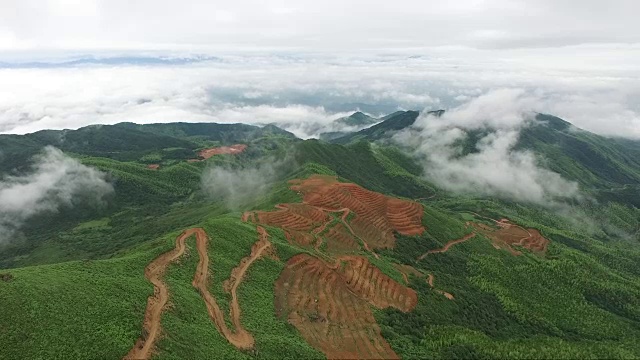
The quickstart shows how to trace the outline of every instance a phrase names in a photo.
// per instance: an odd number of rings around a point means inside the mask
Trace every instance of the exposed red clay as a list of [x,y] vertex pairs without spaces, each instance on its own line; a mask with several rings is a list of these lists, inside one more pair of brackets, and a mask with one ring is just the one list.
[[398,357],[383,337],[369,306],[380,308],[394,307],[405,312],[414,308],[417,302],[417,295],[413,290],[395,282],[369,263],[365,257],[347,256],[338,258],[335,264],[330,265],[315,257],[305,254],[298,254],[290,259],[276,283],[276,312],[279,317],[286,318],[312,346],[320,350],[330,359],[393,359]]
[[[355,184],[339,182],[334,176],[314,175],[307,179],[290,181],[291,189],[303,195],[303,204],[278,204],[275,211],[265,212],[256,212],[257,222],[268,225],[280,227],[288,233],[291,240],[306,245],[314,240],[296,232],[310,233],[312,229],[325,225],[330,218],[328,213],[342,212],[342,222],[356,238],[361,240],[365,249],[371,252],[374,256],[379,257],[373,250],[380,248],[394,248],[396,239],[393,231],[409,236],[422,234],[425,230],[422,224],[423,209],[421,203],[393,198],[363,188]],[[346,220],[350,213],[354,215],[350,222]],[[249,214],[243,218],[249,219]]]
[[[423,206],[417,202],[391,198],[350,183],[341,183],[333,176],[313,175],[307,179],[290,181],[290,188],[302,195],[302,203],[277,204],[274,211],[253,211],[242,214],[242,220],[281,228],[290,243],[310,249],[326,260],[305,253],[294,256],[287,263],[275,285],[276,312],[299,330],[302,335],[312,346],[321,351],[329,358],[398,358],[382,336],[371,310],[371,306],[382,308],[394,307],[405,312],[411,311],[417,304],[417,295],[415,291],[391,279],[362,256],[346,255],[363,249],[378,259],[375,249],[395,247],[395,232],[409,236],[422,234],[426,229],[422,226]],[[326,243],[326,255],[320,248]],[[334,255],[334,262],[329,261]]]
[[236,145],[228,146],[214,147],[202,150],[198,153],[199,159],[188,159],[187,161],[191,163],[206,160],[216,155],[225,154],[237,154],[241,153],[246,150],[247,146],[246,144],[234,144]]
[[205,149],[199,152],[199,156],[206,160],[216,155],[225,154],[238,154],[243,152],[248,146],[244,144],[236,144],[231,146],[212,147],[214,148]]
[[537,229],[527,229],[511,222],[504,218],[499,220],[489,219],[494,221],[497,227],[495,228],[479,223],[470,223],[476,230],[491,240],[495,249],[505,249],[515,256],[519,256],[523,253],[512,246],[518,246],[529,250],[537,254],[545,254],[550,240],[543,237]]
[[422,227],[423,206],[416,202],[392,198],[365,189],[355,184],[338,182],[337,177],[314,175],[307,179],[290,181],[290,188],[303,196],[302,203],[277,204],[274,211],[245,212],[242,217],[242,221],[249,221],[281,228],[289,242],[311,249],[320,254],[322,245],[326,242],[327,253],[336,257],[333,264],[309,254],[299,254],[291,258],[276,283],[276,312],[297,328],[305,339],[329,358],[398,358],[382,336],[371,311],[371,306],[382,308],[394,307],[405,312],[411,311],[417,304],[417,295],[415,291],[391,279],[370,263],[366,257],[343,254],[363,249],[379,259],[374,249],[395,247],[395,232],[409,236],[421,234],[426,230]]

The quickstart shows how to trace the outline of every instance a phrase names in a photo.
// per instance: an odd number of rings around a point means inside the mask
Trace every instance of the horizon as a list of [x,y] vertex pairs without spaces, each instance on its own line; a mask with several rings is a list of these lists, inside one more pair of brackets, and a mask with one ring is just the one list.
[[389,6],[381,2],[308,2],[276,1],[253,4],[249,1],[210,4],[192,0],[135,1],[11,0],[0,6],[0,133],[23,134],[45,129],[79,128],[86,125],[125,122],[216,122],[275,123],[293,129],[302,137],[311,135],[294,129],[299,122],[325,124],[348,113],[360,110],[377,115],[405,109],[456,108],[500,88],[523,91],[536,102],[533,111],[552,114],[599,135],[640,139],[640,87],[640,25],[633,19],[640,5],[630,0],[600,1],[546,1],[467,0],[449,4],[432,4],[408,0]]

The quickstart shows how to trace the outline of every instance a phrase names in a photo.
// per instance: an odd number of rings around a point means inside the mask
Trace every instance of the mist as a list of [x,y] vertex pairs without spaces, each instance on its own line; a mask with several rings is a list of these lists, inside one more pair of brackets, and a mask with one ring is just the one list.
[[[520,89],[502,89],[487,93],[445,113],[442,117],[425,114],[420,116],[412,127],[395,135],[394,139],[397,143],[410,148],[421,162],[425,170],[424,175],[427,179],[444,189],[458,193],[497,197],[512,200],[537,204],[549,207],[557,205],[566,200],[580,197],[577,183],[565,179],[560,175],[543,167],[541,159],[531,152],[514,149],[522,129],[536,122],[533,110],[539,102],[538,98]],[[463,152],[463,146],[472,131],[481,134],[475,150],[469,153]]]
[[34,65],[13,63],[0,67],[0,133],[24,134],[44,129],[73,129],[92,124],[112,124],[125,121],[147,123],[184,121],[197,122],[276,124],[302,138],[317,137],[319,132],[350,130],[332,127],[334,120],[358,110],[377,117],[401,110],[455,108],[480,95],[505,87],[522,88],[546,98],[535,110],[561,117],[579,127],[602,135],[640,138],[640,108],[636,100],[640,95],[637,64],[640,60],[640,50],[633,48],[615,48],[574,47],[543,52],[545,61],[539,61],[540,53],[532,50],[511,51],[423,49],[395,53],[321,54],[214,54],[219,60],[203,59],[189,53],[173,54],[195,60],[184,64],[144,65],[149,58],[137,58],[141,63],[61,65],[56,61]]
[[33,157],[33,163],[28,172],[22,175],[3,177],[0,181],[0,243],[9,241],[15,232],[27,225],[29,218],[44,213],[54,213],[65,207],[72,207],[81,203],[99,205],[103,203],[104,197],[114,191],[112,185],[106,181],[105,174],[93,168],[83,165],[78,161],[67,156],[58,149],[50,146],[43,149],[42,153]]
[[240,168],[233,168],[227,165],[210,167],[203,172],[201,179],[201,186],[204,193],[209,199],[216,201],[222,201],[229,209],[237,210],[250,203],[255,201],[266,194],[274,182],[282,175],[286,172],[287,167],[293,163],[293,160],[288,158],[278,160],[273,157],[259,163]]

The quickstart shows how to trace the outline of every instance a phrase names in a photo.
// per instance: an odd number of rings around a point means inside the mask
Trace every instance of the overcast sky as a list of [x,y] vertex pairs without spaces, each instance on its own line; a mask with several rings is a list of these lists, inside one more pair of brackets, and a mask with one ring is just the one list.
[[170,47],[178,44],[182,46],[257,47],[287,47],[308,49],[363,48],[392,48],[438,46],[467,46],[485,48],[549,47],[593,43],[634,43],[640,41],[639,2],[635,0],[461,0],[452,1],[408,0],[383,1],[377,0],[220,0],[216,1],[200,0],[0,0],[0,47],[7,49],[77,48]]
[[[320,124],[328,124],[337,117],[359,109],[377,115],[400,109],[421,109],[452,108],[496,89],[513,88],[524,91],[535,111],[549,112],[563,117],[577,125],[600,134],[640,138],[640,23],[640,0],[465,0],[447,1],[403,0],[387,1],[341,0],[215,1],[193,0],[0,0],[0,133],[23,133],[48,128],[75,128],[93,123],[191,121],[277,123],[303,136],[314,136]],[[118,55],[128,58],[94,63],[88,60]],[[166,56],[194,58],[194,61],[167,61]]]

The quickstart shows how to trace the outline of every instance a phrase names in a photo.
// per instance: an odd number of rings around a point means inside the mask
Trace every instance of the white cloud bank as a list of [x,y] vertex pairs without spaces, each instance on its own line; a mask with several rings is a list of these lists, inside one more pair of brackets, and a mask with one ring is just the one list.
[[104,174],[77,161],[65,155],[58,149],[51,147],[46,147],[42,153],[34,158],[34,162],[29,173],[19,176],[6,176],[0,180],[0,243],[5,242],[33,216],[48,212],[56,212],[63,207],[70,207],[82,202],[87,202],[98,204],[102,202],[105,196],[114,191],[112,185],[107,182]]
[[320,128],[336,131],[329,126],[333,120],[357,110],[380,115],[403,109],[425,109],[451,108],[492,90],[508,87],[523,88],[541,98],[535,110],[559,116],[584,129],[607,135],[640,138],[640,105],[635,99],[640,98],[640,70],[635,64],[640,63],[640,48],[633,46],[577,47],[567,49],[506,51],[502,50],[437,49],[366,55],[339,54],[335,55],[308,54],[288,55],[218,55],[221,60],[179,65],[91,65],[44,68],[0,68],[0,133],[25,133],[45,129],[76,128],[95,123],[110,124],[126,121],[142,123],[183,121],[190,122],[214,122],[275,123],[303,138],[317,136]]
[[[441,118],[430,115],[421,115],[412,127],[395,135],[394,139],[400,144],[412,148],[417,156],[422,159],[426,177],[442,188],[460,193],[493,196],[549,206],[553,206],[563,199],[578,197],[578,184],[564,179],[558,174],[541,167],[534,153],[513,149],[517,142],[520,130],[535,121],[532,110],[539,104],[539,99],[519,89],[503,89],[490,92],[446,113]],[[472,131],[481,131],[483,135],[476,145],[476,151],[464,155],[463,148],[464,142]]]

